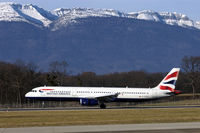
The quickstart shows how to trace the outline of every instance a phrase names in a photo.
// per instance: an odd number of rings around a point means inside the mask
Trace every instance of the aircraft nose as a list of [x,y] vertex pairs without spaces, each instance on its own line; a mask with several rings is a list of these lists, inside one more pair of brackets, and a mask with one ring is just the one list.
[[26,99],[28,97],[29,97],[30,92],[29,94],[29,92],[25,94]]

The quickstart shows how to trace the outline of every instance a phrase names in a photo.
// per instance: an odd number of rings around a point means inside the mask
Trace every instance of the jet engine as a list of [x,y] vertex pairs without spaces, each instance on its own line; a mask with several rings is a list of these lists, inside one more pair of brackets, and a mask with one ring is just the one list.
[[90,106],[94,105],[98,105],[98,100],[93,99],[81,98],[80,101],[81,106],[82,105],[86,105]]

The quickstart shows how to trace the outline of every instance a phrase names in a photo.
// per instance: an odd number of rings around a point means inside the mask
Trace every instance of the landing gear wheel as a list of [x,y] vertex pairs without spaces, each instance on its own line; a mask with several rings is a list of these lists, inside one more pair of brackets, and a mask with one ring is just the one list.
[[101,105],[100,103],[100,108],[103,109],[107,108],[106,107],[106,106],[103,102]]

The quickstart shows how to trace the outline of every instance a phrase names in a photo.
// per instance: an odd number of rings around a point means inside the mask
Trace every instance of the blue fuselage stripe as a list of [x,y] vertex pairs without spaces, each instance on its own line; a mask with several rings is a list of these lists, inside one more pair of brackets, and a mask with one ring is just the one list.
[[[60,97],[61,98],[55,97],[27,97],[27,99],[34,100],[42,100],[47,101],[45,100],[50,101],[81,101],[79,100],[84,98],[74,98]],[[129,102],[134,101],[132,102],[136,101],[141,102],[139,101],[143,102],[141,101],[147,101],[152,100],[154,99],[138,99],[140,98],[136,99],[132,99],[128,98],[130,99],[122,98],[116,98],[112,101],[117,102]]]

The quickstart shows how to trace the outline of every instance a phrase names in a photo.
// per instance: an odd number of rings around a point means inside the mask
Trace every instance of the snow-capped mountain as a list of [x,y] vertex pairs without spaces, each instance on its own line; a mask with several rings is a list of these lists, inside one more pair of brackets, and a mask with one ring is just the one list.
[[26,23],[26,19],[16,12],[12,6],[12,3],[0,3],[0,20],[3,21],[25,21]]
[[74,19],[77,18],[92,17],[92,16],[95,17],[108,17],[112,16],[121,17],[126,17],[127,14],[126,14],[122,12],[116,11],[118,10],[108,9],[100,9],[84,8],[80,8],[66,9],[60,8],[55,10],[54,9],[53,14],[54,14],[61,17],[64,16],[69,16],[69,17]]
[[195,23],[195,27],[198,29],[200,29],[200,21],[198,21]]
[[57,26],[59,26],[66,25],[72,22],[77,22],[74,20],[78,18],[95,17],[121,17],[137,19],[145,20],[150,21],[160,22],[165,24],[181,26],[186,28],[191,27],[195,28],[200,29],[200,24],[199,22],[195,22],[187,17],[186,15],[174,12],[174,13],[165,12],[157,13],[159,12],[149,11],[147,10],[138,12],[124,13],[116,10],[110,9],[95,9],[81,8],[65,9],[61,8],[53,11],[53,13],[62,18],[58,21]]
[[187,17],[186,15],[174,12],[174,13],[165,12],[157,13],[159,12],[149,11],[140,11],[142,12],[137,12],[129,13],[128,17],[132,18],[145,20],[149,20],[157,22],[160,22],[171,25],[176,25],[184,27],[193,27],[199,29],[200,29],[200,27],[199,22],[195,22]]
[[66,26],[71,23],[75,23],[77,22],[76,19],[79,18],[96,17],[127,17],[128,14],[126,14],[122,12],[116,10],[110,9],[100,9],[84,8],[80,8],[66,9],[61,8],[54,10],[53,13],[54,14],[60,17],[54,26],[53,30],[59,29],[59,27]]
[[3,61],[15,62],[17,60],[29,61],[37,63],[38,66],[45,71],[47,71],[49,63],[53,61],[59,61],[66,60],[69,65],[68,70],[74,73],[79,73],[87,71],[91,71],[99,74],[124,71],[137,70],[145,70],[149,72],[155,72],[168,71],[169,68],[180,65],[181,61],[184,56],[199,56],[200,42],[200,22],[194,22],[185,15],[176,13],[160,13],[152,11],[145,11],[128,13],[124,13],[116,10],[108,9],[90,9],[84,8],[62,9],[57,9],[51,12],[38,7],[34,5],[23,5],[12,3],[0,3],[0,60]]
[[0,3],[0,21],[21,21],[42,26],[47,27],[53,22],[55,22],[54,26],[54,30],[58,29],[60,27],[66,26],[67,24],[72,23],[77,23],[76,19],[78,18],[97,17],[118,17],[129,18],[145,20],[149,21],[160,22],[165,24],[174,25],[180,26],[188,28],[195,28],[200,29],[200,22],[196,22],[188,18],[186,15],[174,12],[175,13],[163,12],[159,13],[157,12],[145,10],[145,11],[126,13],[111,9],[102,9],[80,8],[66,9],[60,8],[50,12],[31,4],[25,5],[7,2],[2,2],[4,3]]
[[48,26],[53,20],[57,19],[57,16],[54,15],[50,12],[38,7],[34,5],[28,4],[30,5],[25,5],[17,4],[9,2],[1,3],[0,4],[0,21],[21,21],[30,23],[39,25]]

